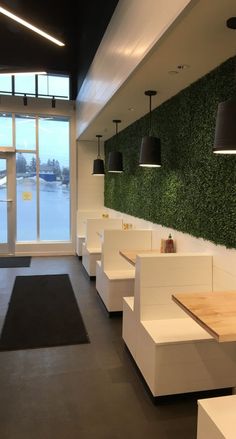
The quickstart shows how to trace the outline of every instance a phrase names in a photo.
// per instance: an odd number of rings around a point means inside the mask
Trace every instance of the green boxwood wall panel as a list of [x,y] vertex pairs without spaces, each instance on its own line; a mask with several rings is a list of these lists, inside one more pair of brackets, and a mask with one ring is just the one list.
[[[161,138],[162,148],[162,167],[150,169],[138,167],[138,163],[141,138],[148,133],[148,115],[138,120],[118,134],[118,149],[123,152],[124,167],[125,172],[121,174],[105,174],[105,206],[165,226],[233,248],[236,248],[236,156],[215,155],[211,152],[214,139],[217,104],[233,96],[236,92],[236,82],[234,78],[234,60],[230,59],[223,64],[154,110],[152,117],[153,134]],[[115,148],[115,136],[105,143],[105,153],[107,161],[109,151]]]

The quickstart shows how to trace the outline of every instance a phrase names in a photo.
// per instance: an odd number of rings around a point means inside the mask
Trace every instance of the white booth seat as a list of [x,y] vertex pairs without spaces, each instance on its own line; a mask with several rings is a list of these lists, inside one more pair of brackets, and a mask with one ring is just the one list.
[[96,274],[96,261],[101,259],[101,232],[106,229],[122,229],[122,219],[108,218],[100,218],[92,219],[88,218],[86,222],[86,231],[85,236],[86,236],[84,244],[82,246],[82,263],[87,272],[90,277],[94,277]]
[[106,214],[107,212],[103,210],[78,210],[77,213],[77,226],[76,247],[76,254],[80,257],[82,257],[82,246],[85,241],[86,229],[86,222],[88,218],[102,218],[102,215]]
[[152,230],[109,230],[105,229],[103,236],[101,261],[97,261],[96,268],[96,288],[108,311],[109,312],[115,312],[122,311],[122,301],[124,296],[133,296],[134,292],[134,287],[135,269],[130,263],[121,256],[119,252],[126,249],[133,250],[141,249],[148,250],[152,248]]
[[236,439],[236,395],[226,396],[213,398],[209,398],[201,400],[198,400],[198,416],[197,435],[197,439]]
[[100,260],[101,256],[101,249],[97,248],[91,248],[89,249],[87,248],[85,243],[83,243],[82,248],[82,263],[84,267],[88,274],[91,278],[95,277],[96,273],[96,264],[97,260]]
[[171,294],[179,292],[212,292],[212,256],[201,254],[180,254],[138,255],[136,263],[136,269],[134,297],[123,298],[123,338],[154,397],[159,396],[230,387],[234,387],[236,380],[236,350],[233,343],[219,344],[172,301]]

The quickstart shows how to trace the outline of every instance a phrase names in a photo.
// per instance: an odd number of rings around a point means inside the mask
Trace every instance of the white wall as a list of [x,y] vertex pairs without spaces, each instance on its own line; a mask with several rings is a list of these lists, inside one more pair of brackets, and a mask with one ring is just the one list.
[[121,213],[111,209],[107,209],[110,215],[111,216],[122,217],[124,222],[132,223],[135,228],[149,228],[153,230],[153,248],[160,249],[160,241],[162,238],[167,239],[170,232],[173,238],[176,242],[176,248],[178,252],[196,252],[205,253],[213,255],[213,291],[236,290],[236,250],[232,249],[226,249],[226,247],[220,245],[216,245],[208,241],[201,238],[196,238],[188,234],[177,231],[173,229],[164,227],[132,216]]
[[[77,171],[77,175],[78,187],[77,185],[78,202],[77,206],[78,210],[99,210],[103,209],[104,203],[104,176],[97,177],[92,175],[93,166],[93,162],[97,157],[97,141],[77,141],[77,160],[78,166]],[[101,144],[101,155],[103,158],[103,147]]]
[[[50,98],[48,99],[43,98],[27,97],[27,106],[24,106],[22,96],[0,95],[0,111],[7,112],[20,112],[20,114],[29,114],[27,113],[39,114],[46,115],[44,114],[70,116],[74,118],[75,114],[75,102],[70,100],[64,100],[56,99],[56,107],[52,109],[52,103]],[[75,129],[73,126],[73,138],[71,139],[75,144]]]
[[[102,213],[106,213],[106,208],[104,208],[104,176],[92,176],[93,162],[97,157],[97,141],[77,141],[77,235],[84,235],[84,223],[86,218],[92,218],[101,217]],[[101,144],[101,157],[104,157],[103,149],[104,151],[103,144]]]

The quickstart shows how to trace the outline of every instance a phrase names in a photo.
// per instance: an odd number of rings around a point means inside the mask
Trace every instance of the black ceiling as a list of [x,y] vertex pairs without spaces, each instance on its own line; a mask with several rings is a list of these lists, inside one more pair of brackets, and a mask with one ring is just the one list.
[[4,7],[52,35],[65,43],[65,47],[60,47],[54,44],[1,14],[0,15],[0,69],[7,67],[44,68],[49,72],[70,74],[72,80],[71,99],[75,98],[89,67],[117,4],[119,0],[79,0],[75,1],[55,0],[38,1],[34,0],[6,0],[1,2],[0,6]]

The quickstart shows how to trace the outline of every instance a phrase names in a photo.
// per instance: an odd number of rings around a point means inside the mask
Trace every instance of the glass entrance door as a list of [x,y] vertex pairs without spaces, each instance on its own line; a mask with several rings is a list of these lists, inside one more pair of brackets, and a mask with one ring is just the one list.
[[4,255],[14,254],[15,232],[15,206],[14,181],[15,175],[13,161],[14,163],[14,155],[7,153],[0,153],[0,254],[6,254]]

